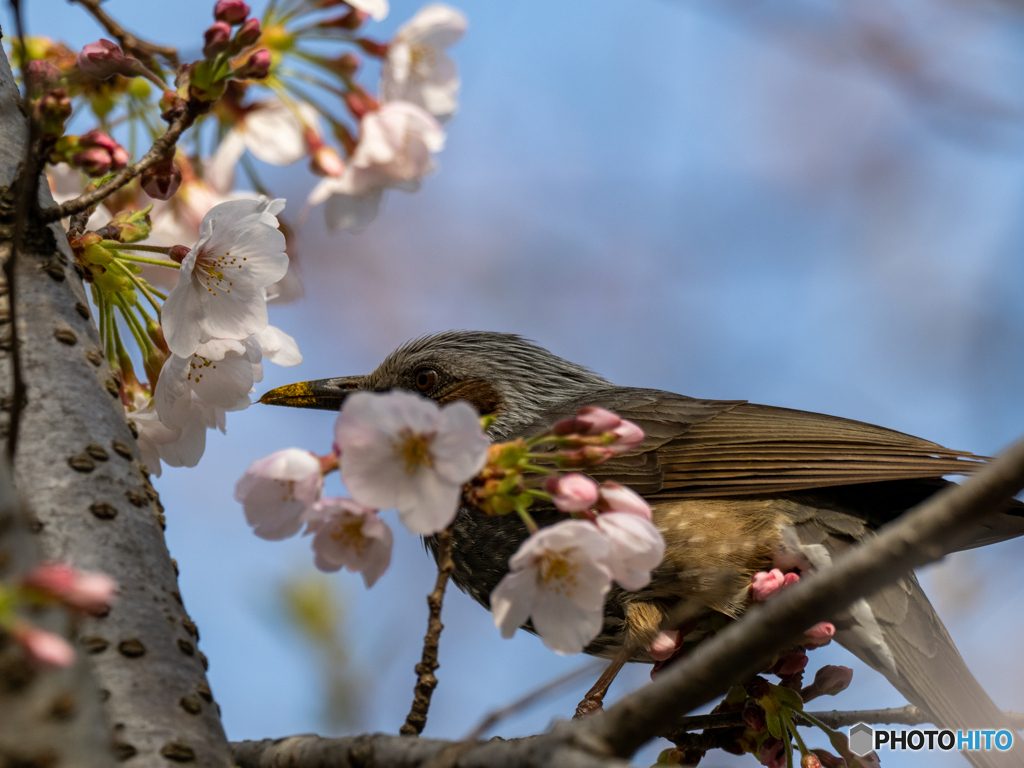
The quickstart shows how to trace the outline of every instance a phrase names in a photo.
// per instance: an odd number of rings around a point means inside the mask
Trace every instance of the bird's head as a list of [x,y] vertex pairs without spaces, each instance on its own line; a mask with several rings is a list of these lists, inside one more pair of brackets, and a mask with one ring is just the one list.
[[483,415],[492,414],[496,419],[490,431],[494,439],[508,439],[546,410],[596,387],[606,387],[609,383],[587,368],[571,363],[516,335],[491,332],[450,331],[416,339],[395,350],[370,375],[342,377],[297,383],[272,390],[259,399],[261,403],[297,407],[339,410],[346,396],[353,391],[365,390],[382,392],[397,388],[417,392],[442,404],[462,399],[469,402]]

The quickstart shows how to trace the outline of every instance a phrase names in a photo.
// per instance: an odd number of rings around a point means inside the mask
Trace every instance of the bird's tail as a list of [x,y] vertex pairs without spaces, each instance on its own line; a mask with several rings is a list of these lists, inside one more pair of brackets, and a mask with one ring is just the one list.
[[[1007,730],[1014,734],[1013,746],[1005,752],[993,748],[988,751],[963,751],[964,756],[977,768],[1024,768],[1024,747],[1005,714],[999,709],[970,672],[943,624],[914,576],[910,575],[899,582],[885,588],[866,601],[877,623],[874,642],[853,619],[837,621],[836,640],[866,663],[879,671],[914,705],[924,711],[939,728],[953,730]],[[888,655],[880,653],[877,635],[879,631]]]

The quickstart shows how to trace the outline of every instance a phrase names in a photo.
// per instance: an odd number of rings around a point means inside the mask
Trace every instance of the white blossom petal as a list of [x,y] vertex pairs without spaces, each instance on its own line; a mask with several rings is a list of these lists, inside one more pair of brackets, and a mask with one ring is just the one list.
[[495,625],[500,629],[503,638],[507,639],[512,637],[517,629],[529,619],[538,588],[536,574],[533,570],[525,570],[506,574],[491,593],[489,599]]
[[371,587],[390,565],[393,537],[390,527],[376,516],[376,510],[358,504],[348,499],[322,499],[309,513],[309,532],[315,533],[312,544],[317,568],[324,571],[337,571],[343,567],[352,572],[360,572],[367,587]]
[[358,10],[368,14],[375,21],[382,21],[388,14],[390,9],[388,0],[348,0],[348,5]]
[[254,334],[254,338],[258,343],[263,354],[263,358],[277,365],[288,367],[298,365],[303,361],[303,357],[294,338],[273,325],[269,325],[264,329]]
[[279,540],[295,534],[303,524],[303,515],[319,498],[323,483],[319,460],[311,452],[291,447],[252,463],[235,487],[235,499],[243,504],[247,520],[256,535],[264,539]]
[[612,551],[606,562],[611,571],[613,579],[626,590],[634,591],[644,588],[650,583],[652,570],[660,564],[664,556],[665,546],[663,538],[651,522],[643,517],[625,512],[610,512],[597,515],[596,525],[608,538],[612,546]]

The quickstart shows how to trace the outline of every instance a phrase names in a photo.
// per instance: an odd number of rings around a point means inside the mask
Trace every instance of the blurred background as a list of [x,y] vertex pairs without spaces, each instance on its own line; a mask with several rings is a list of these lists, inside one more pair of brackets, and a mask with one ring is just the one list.
[[[452,53],[463,78],[460,112],[451,120],[438,171],[415,196],[392,192],[378,221],[362,235],[328,235],[318,208],[297,229],[304,299],[271,310],[271,322],[296,337],[306,361],[295,370],[268,366],[259,392],[292,381],[369,372],[394,346],[423,333],[460,328],[516,332],[621,384],[825,412],[896,428],[959,449],[992,456],[1024,432],[1024,225],[1024,5],[976,0],[774,0],[761,3],[687,0],[460,0],[470,31]],[[300,733],[396,732],[409,707],[435,569],[419,540],[398,527],[392,569],[368,592],[356,574],[320,575],[312,566],[308,538],[269,543],[253,536],[231,491],[249,462],[289,445],[326,453],[331,444],[332,414],[257,406],[229,416],[227,437],[212,433],[198,468],[166,471],[156,483],[167,509],[169,547],[180,565],[184,602],[199,626],[228,736],[235,741]],[[972,670],[1003,709],[1024,710],[1020,655],[1024,542],[949,557],[921,578]],[[453,589],[445,605],[439,680],[425,736],[461,737],[482,714],[587,661],[556,656],[525,632],[503,642],[486,611]],[[106,10],[143,37],[197,51],[211,16],[211,0],[108,0]],[[810,671],[827,662],[855,667],[854,686],[820,708],[875,708],[905,703],[885,681],[838,647],[812,653]],[[81,9],[55,0],[27,0],[27,29],[81,46],[102,34]],[[589,679],[496,727],[506,737],[534,733],[571,714]],[[300,167],[263,169],[294,220],[314,178]],[[958,754],[885,754],[885,766],[966,765]],[[386,39],[420,4],[393,0],[391,15],[370,34]],[[615,683],[612,699],[645,682],[649,668],[634,665]],[[711,753],[704,766],[756,765],[756,759]],[[647,747],[634,761],[647,766],[667,742]]]

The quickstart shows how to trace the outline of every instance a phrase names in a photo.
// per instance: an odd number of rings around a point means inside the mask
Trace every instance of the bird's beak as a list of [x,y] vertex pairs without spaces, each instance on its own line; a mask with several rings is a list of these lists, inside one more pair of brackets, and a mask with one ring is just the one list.
[[366,376],[350,376],[296,383],[276,388],[266,393],[260,398],[259,402],[265,404],[336,411],[340,410],[346,396],[350,393],[360,389],[365,381]]

